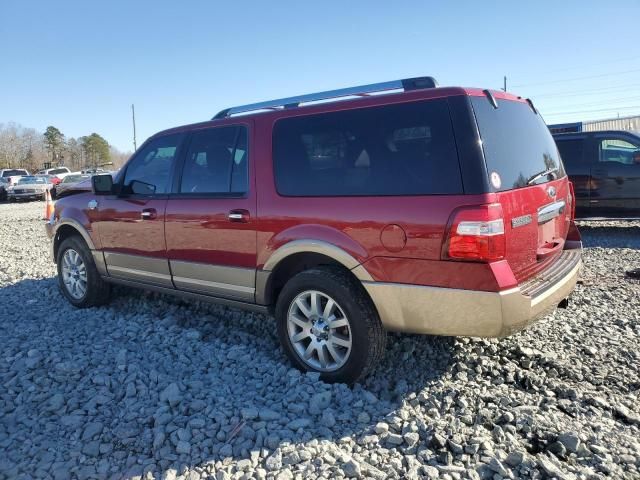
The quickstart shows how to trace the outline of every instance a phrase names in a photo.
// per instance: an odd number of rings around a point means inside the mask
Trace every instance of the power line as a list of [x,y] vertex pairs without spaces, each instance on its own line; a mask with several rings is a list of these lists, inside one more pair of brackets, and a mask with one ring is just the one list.
[[[594,102],[582,103],[575,105],[567,105],[556,107],[555,109],[561,108],[582,107],[588,107],[593,106],[604,105],[612,103],[616,103],[634,101],[640,100],[640,96],[633,97],[629,97],[614,99],[610,99]],[[539,107],[542,104],[538,103]]]
[[593,94],[600,94],[617,93],[617,90],[626,90],[640,87],[640,84],[636,83],[637,84],[631,84],[611,86],[597,88],[584,90],[574,90],[542,94],[537,94],[533,96],[536,99],[552,97],[564,97],[581,96]]
[[615,75],[622,75],[624,74],[640,72],[640,69],[635,69],[631,70],[617,72],[612,72],[604,74],[586,76],[564,79],[526,84],[513,85],[513,87],[519,87],[541,85],[554,84],[567,82],[586,79],[607,77]]
[[585,110],[573,111],[544,114],[544,116],[554,116],[574,114],[590,113],[605,112],[613,112],[621,110],[634,109],[640,109],[640,106],[629,106],[625,107],[617,107],[605,109]]
[[634,56],[632,57],[628,57],[622,58],[615,60],[610,60],[606,62],[592,63],[579,65],[575,65],[570,67],[565,67],[563,68],[550,70],[546,72],[547,74],[559,72],[586,68],[591,67],[595,67],[623,62],[628,62],[640,59],[640,56]]

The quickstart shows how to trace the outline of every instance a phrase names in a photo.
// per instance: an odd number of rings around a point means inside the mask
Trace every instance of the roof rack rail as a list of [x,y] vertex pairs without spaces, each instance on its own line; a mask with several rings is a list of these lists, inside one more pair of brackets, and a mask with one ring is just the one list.
[[428,76],[426,77],[418,77],[339,89],[273,100],[228,108],[221,111],[214,116],[212,120],[225,118],[235,114],[244,113],[259,110],[295,108],[304,103],[351,96],[367,96],[372,93],[403,89],[405,91],[417,90],[437,87],[439,83],[432,77]]

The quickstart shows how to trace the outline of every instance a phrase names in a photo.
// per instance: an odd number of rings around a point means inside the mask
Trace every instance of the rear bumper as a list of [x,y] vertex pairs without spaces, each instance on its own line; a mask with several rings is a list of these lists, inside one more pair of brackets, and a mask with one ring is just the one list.
[[581,265],[581,245],[577,241],[576,248],[564,251],[556,262],[538,275],[515,288],[500,292],[489,292],[374,282],[363,282],[377,309],[383,324],[387,330],[424,334],[456,336],[499,337],[508,335],[524,328],[536,320],[555,309],[560,302],[568,297],[575,287]]

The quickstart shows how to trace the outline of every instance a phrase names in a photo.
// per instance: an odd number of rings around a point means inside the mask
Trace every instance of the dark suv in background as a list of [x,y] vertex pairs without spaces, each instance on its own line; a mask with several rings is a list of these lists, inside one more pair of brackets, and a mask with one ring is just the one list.
[[560,152],[567,172],[574,185],[576,200],[576,218],[640,218],[640,135],[632,132],[624,131],[596,131],[590,132],[555,134],[554,138]]

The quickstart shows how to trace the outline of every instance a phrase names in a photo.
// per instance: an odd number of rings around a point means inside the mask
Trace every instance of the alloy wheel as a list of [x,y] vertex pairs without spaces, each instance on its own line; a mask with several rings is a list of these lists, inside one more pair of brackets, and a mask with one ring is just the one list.
[[340,369],[347,361],[352,349],[352,334],[349,321],[343,310],[333,298],[322,292],[315,290],[308,290],[297,295],[290,304],[287,317],[287,327],[288,335],[294,350],[300,359],[308,366],[318,371],[325,372],[331,372]]
[[79,300],[85,296],[87,289],[87,276],[86,267],[79,253],[75,250],[70,248],[65,251],[62,258],[62,265],[61,269],[63,282],[67,291],[74,299]]

